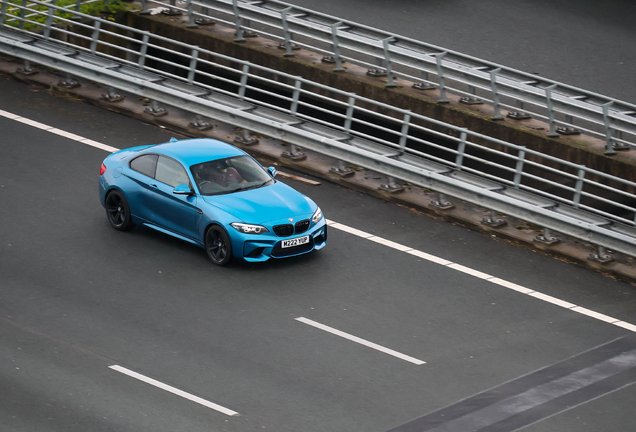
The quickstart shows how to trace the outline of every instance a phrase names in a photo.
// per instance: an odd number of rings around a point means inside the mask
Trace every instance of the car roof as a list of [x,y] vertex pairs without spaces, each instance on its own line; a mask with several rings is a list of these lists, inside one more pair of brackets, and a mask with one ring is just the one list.
[[149,152],[163,154],[178,160],[188,167],[194,165],[212,160],[243,155],[247,153],[232,145],[218,140],[205,138],[197,138],[195,139],[176,140],[154,146],[148,149]]

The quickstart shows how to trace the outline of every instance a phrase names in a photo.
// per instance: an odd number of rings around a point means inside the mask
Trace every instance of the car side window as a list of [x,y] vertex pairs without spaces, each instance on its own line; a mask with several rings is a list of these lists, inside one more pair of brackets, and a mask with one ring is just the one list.
[[157,163],[158,155],[143,155],[136,158],[131,161],[130,164],[131,169],[141,173],[149,177],[154,178],[155,176],[155,171]]
[[181,164],[174,160],[163,156],[160,156],[157,162],[155,177],[155,179],[172,187],[184,184],[188,185],[190,182],[185,170]]

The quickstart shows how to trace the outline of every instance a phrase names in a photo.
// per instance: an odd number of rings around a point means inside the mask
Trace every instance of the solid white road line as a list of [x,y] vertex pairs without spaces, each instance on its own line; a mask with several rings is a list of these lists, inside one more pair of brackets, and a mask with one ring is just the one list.
[[15,120],[28,125],[59,135],[78,142],[110,152],[120,151],[117,148],[91,140],[69,132],[64,131],[42,123],[19,116],[2,110],[0,110],[0,117],[4,117],[10,119]]
[[239,413],[229,409],[183,391],[171,386],[160,382],[118,365],[111,365],[109,368],[154,386],[202,405],[220,412],[229,416],[235,416]]
[[[619,320],[584,308],[571,303],[498,278],[427,253],[419,251],[377,236],[331,220],[326,220],[328,226],[386,246],[453,269],[533,297],[544,301],[602,321],[607,322],[636,333],[636,325]],[[75,139],[81,143],[113,153],[119,149],[78,136],[8,112],[0,109],[0,116],[14,120],[70,138]]]
[[571,303],[540,292],[536,291],[470,268],[421,251],[416,250],[400,244],[370,234],[331,220],[327,220],[328,227],[337,229],[384,245],[410,254],[431,262],[433,262],[478,278],[482,279],[555,305],[587,316],[602,321],[606,322],[631,331],[636,333],[636,325],[628,323],[606,315],[598,313]]
[[296,318],[296,320],[330,333],[360,344],[374,349],[412,363],[419,365],[425,364],[426,362],[409,356],[390,349],[368,341],[333,328],[303,317]]

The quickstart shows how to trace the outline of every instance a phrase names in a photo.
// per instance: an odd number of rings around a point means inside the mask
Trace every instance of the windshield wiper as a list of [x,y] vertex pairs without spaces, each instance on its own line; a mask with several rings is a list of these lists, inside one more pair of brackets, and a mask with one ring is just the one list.
[[242,188],[240,188],[240,191],[250,190],[259,188],[263,186],[270,181],[268,180],[264,182],[263,183],[246,187]]

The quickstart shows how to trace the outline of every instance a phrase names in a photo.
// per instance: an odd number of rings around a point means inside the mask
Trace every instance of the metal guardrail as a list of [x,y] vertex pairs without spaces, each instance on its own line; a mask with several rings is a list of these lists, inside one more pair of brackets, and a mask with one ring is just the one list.
[[395,86],[394,77],[399,77],[414,83],[416,88],[439,91],[438,102],[447,102],[447,92],[461,96],[460,100],[470,104],[487,103],[494,107],[493,119],[502,119],[501,109],[508,110],[511,118],[522,118],[528,114],[549,124],[548,137],[581,133],[606,141],[605,151],[607,155],[615,155],[616,151],[636,148],[636,105],[591,92],[533,74],[517,70],[440,47],[276,0],[189,0],[176,2],[172,0],[141,0],[143,10],[147,12],[149,4],[166,6],[170,14],[188,14],[190,27],[210,19],[236,28],[238,42],[249,36],[260,35],[280,42],[287,55],[293,55],[293,49],[300,47],[323,54],[326,60],[335,63],[335,71],[343,71],[342,62],[347,62],[368,68],[371,75],[386,76],[388,87]]
[[[67,86],[78,85],[73,77],[80,77],[112,87],[106,98],[115,101],[115,88],[153,100],[147,111],[158,116],[166,112],[157,104],[162,103],[291,143],[287,156],[293,159],[303,157],[298,147],[330,156],[339,161],[332,171],[344,175],[351,173],[342,160],[389,176],[388,188],[398,187],[395,178],[439,192],[435,206],[443,208],[448,204],[445,194],[492,210],[490,223],[497,224],[496,211],[545,227],[547,239],[551,230],[636,257],[636,228],[635,183],[512,144],[333,88],[99,18],[76,13],[74,19],[47,20],[37,31],[28,32],[6,24],[6,0],[2,0],[0,11],[0,52],[64,72],[67,76],[60,83]],[[481,140],[496,144],[499,150],[478,145]]]

